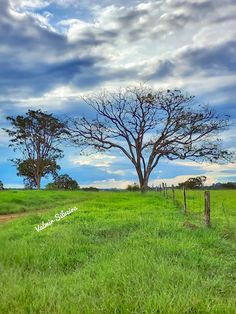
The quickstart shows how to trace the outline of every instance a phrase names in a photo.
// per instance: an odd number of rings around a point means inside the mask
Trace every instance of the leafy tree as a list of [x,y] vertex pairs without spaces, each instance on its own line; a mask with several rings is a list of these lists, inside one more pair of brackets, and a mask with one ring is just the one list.
[[140,188],[138,184],[137,183],[133,183],[135,184],[129,185],[127,186],[126,190],[131,191],[140,191]]
[[0,190],[3,190],[4,188],[3,182],[0,180]]
[[191,189],[199,188],[203,187],[205,182],[207,178],[204,176],[199,176],[195,178],[190,178],[186,181],[182,183],[179,183],[179,187],[181,188],[183,187]]
[[[25,178],[24,180],[25,188],[29,189],[35,187],[37,184],[37,180],[35,179],[36,173],[36,160],[32,159],[23,160],[19,159],[16,159],[15,162],[17,165],[17,171],[18,169],[17,175],[26,177]],[[49,174],[56,175],[58,170],[60,170],[60,166],[56,164],[56,160],[44,159],[45,160],[42,159],[40,164],[41,166],[40,170],[41,176],[42,177],[46,176]]]
[[46,188],[49,189],[59,189],[72,190],[79,189],[79,187],[78,183],[69,176],[70,175],[65,174],[63,175],[56,176],[54,182],[52,183],[47,184]]
[[17,175],[25,177],[24,183],[33,187],[40,189],[41,179],[49,174],[55,175],[60,168],[57,164],[57,159],[62,158],[63,156],[62,150],[57,147],[62,136],[69,133],[65,130],[65,124],[51,114],[48,114],[39,110],[28,110],[25,116],[19,115],[16,117],[7,117],[11,124],[12,128],[5,130],[11,138],[10,140],[11,144],[9,146],[13,147],[14,151],[20,151],[23,157],[12,160],[17,168]]
[[120,90],[116,92],[104,92],[100,94],[87,97],[84,99],[87,104],[93,108],[96,114],[93,120],[85,117],[72,120],[69,129],[72,135],[71,140],[73,143],[85,149],[100,151],[106,151],[112,149],[116,149],[123,153],[131,162],[135,168],[138,176],[141,191],[147,191],[148,185],[149,177],[162,158],[166,158],[170,160],[181,159],[186,159],[215,162],[222,160],[229,161],[232,157],[229,152],[221,148],[221,141],[215,136],[228,125],[228,117],[220,117],[212,110],[209,107],[195,103],[193,96],[187,95],[178,90],[159,91],[145,85],[146,86],[132,87]]

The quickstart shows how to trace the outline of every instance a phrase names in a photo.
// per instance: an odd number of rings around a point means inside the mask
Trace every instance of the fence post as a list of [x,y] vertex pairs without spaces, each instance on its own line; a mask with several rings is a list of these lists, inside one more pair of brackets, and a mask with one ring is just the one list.
[[165,185],[166,184],[162,183],[162,188],[164,196],[166,196],[165,193]]
[[172,185],[172,190],[173,202],[175,202],[175,194],[174,185]]
[[168,196],[167,183],[165,183],[165,192],[166,198]]
[[204,194],[205,208],[204,208],[205,224],[208,227],[212,226],[211,225],[210,208],[210,191],[205,191]]
[[186,194],[186,190],[184,186],[183,188],[183,194],[184,208],[184,212],[186,215],[187,211],[187,207]]

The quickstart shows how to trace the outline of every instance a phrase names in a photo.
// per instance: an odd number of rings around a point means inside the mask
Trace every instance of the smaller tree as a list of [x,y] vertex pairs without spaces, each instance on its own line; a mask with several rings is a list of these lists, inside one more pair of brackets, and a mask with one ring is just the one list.
[[136,183],[131,184],[133,185],[128,185],[126,189],[126,190],[131,191],[140,191],[140,188],[138,184]]
[[74,190],[79,189],[79,186],[76,180],[72,179],[69,175],[65,174],[63,175],[59,175],[55,177],[54,182],[47,184],[46,189],[50,189],[52,190],[56,189],[69,190]]
[[52,115],[41,111],[42,110],[30,110],[24,115],[19,115],[15,117],[7,117],[7,119],[11,124],[11,129],[4,129],[8,134],[10,138],[10,145],[16,151],[20,151],[22,156],[18,159],[12,160],[17,168],[17,175],[25,177],[26,184],[40,189],[42,178],[50,174],[54,176],[60,168],[57,164],[57,160],[63,157],[63,151],[59,148],[59,144],[64,135],[69,134],[65,129],[65,123]]
[[200,188],[204,186],[204,182],[205,183],[207,178],[204,176],[199,176],[195,178],[190,178],[186,181],[181,183],[179,183],[179,187],[182,188],[184,187],[189,189],[193,189]]
[[4,188],[3,182],[0,180],[0,190],[3,190]]

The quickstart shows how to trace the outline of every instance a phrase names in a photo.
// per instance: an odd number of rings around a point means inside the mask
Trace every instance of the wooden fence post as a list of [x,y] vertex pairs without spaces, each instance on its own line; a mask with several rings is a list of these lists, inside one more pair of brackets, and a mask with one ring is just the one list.
[[168,196],[167,183],[165,183],[165,192],[166,198]]
[[184,212],[186,215],[187,211],[187,205],[186,194],[186,190],[184,186],[183,188],[183,194],[184,208]]
[[175,202],[175,194],[174,185],[172,185],[172,190],[173,202]]
[[210,191],[205,191],[204,194],[205,208],[204,208],[205,224],[208,227],[212,226],[211,225],[210,208]]
[[164,196],[166,196],[165,193],[165,185],[166,184],[162,183],[162,188]]

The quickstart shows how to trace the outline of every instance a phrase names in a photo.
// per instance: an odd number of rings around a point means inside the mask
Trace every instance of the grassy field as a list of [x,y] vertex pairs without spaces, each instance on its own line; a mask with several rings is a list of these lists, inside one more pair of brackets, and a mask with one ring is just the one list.
[[[211,213],[213,224],[222,226],[227,227],[234,227],[236,224],[236,190],[210,190],[211,208]],[[204,190],[186,190],[187,206],[187,212],[195,222],[199,223],[203,220],[204,202]],[[183,190],[179,189],[175,190],[175,194],[176,204],[181,208],[183,208]],[[173,197],[172,191],[169,190],[168,193],[169,198]]]
[[[137,313],[235,313],[236,305],[235,297],[236,293],[235,258],[236,249],[235,230],[236,192],[230,193],[231,208],[227,208],[227,217],[224,216],[220,206],[215,207],[211,229],[204,228],[195,210],[184,216],[181,208],[173,204],[172,200],[163,198],[160,194],[151,192],[145,195],[123,192],[64,192],[42,191],[5,191],[0,194],[1,213],[37,210],[41,210],[0,226],[0,313]],[[41,231],[36,232],[36,226],[51,219],[62,210],[66,210],[77,205],[78,210]],[[197,226],[193,227],[183,224],[187,219]]]
[[4,214],[25,212],[56,208],[54,207],[58,206],[69,205],[75,202],[82,202],[88,198],[88,193],[80,191],[79,192],[73,191],[59,191],[39,190],[41,191],[33,190],[32,191],[26,190],[4,190],[0,192],[0,214]]

